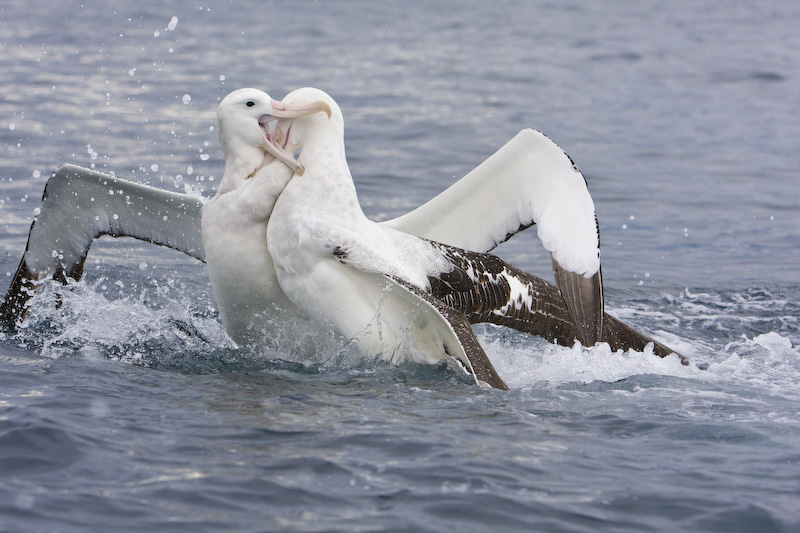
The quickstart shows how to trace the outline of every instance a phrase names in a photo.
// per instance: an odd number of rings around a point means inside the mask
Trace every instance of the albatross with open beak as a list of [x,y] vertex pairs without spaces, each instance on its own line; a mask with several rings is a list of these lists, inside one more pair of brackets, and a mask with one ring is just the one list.
[[280,326],[283,316],[297,314],[294,305],[286,299],[279,287],[267,245],[267,224],[276,200],[293,173],[303,173],[302,167],[286,149],[286,133],[274,127],[278,119],[295,118],[314,113],[330,113],[325,102],[310,102],[306,105],[292,106],[275,100],[260,90],[247,88],[234,91],[223,99],[217,110],[219,136],[225,160],[225,170],[216,195],[203,206],[201,227],[205,257],[222,322],[228,334],[239,344],[250,344],[274,337],[267,328]]

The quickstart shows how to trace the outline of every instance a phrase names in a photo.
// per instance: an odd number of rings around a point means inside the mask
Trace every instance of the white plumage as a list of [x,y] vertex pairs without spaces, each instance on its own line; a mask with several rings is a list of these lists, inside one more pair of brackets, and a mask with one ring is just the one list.
[[[379,224],[367,220],[360,208],[344,155],[342,117],[336,103],[320,90],[300,89],[279,103],[257,89],[240,89],[227,96],[218,107],[219,136],[227,166],[217,194],[210,200],[159,190],[70,165],[60,167],[48,183],[41,211],[32,226],[28,246],[0,313],[7,324],[22,318],[34,281],[48,275],[79,278],[92,240],[101,235],[130,236],[177,249],[207,262],[223,325],[234,340],[242,344],[256,343],[270,335],[269,326],[305,314],[351,338],[367,353],[395,360],[410,354],[414,360],[433,361],[449,354],[472,366],[465,352],[474,341],[463,313],[441,303],[464,299],[463,287],[454,291],[448,276],[461,275],[476,284],[465,297],[478,304],[502,283],[516,289],[504,297],[534,294],[534,289],[503,264],[488,274],[484,257],[460,252],[443,245],[485,252],[535,222],[542,242],[553,257],[556,276],[573,319],[592,344],[602,332],[602,296],[599,267],[599,243],[593,205],[582,176],[567,155],[541,133],[525,129],[474,171],[432,200],[404,216]],[[549,305],[564,306],[560,294],[536,292]],[[518,325],[529,318],[517,316],[507,325],[535,333],[538,326]],[[531,304],[502,300],[504,307],[532,311]],[[298,162],[290,152],[302,148]]]
[[[304,313],[356,343],[368,355],[394,359],[409,357],[418,361],[433,361],[454,355],[452,346],[444,342],[434,343],[430,339],[442,339],[451,327],[442,314],[426,316],[423,324],[408,317],[419,313],[419,306],[409,303],[404,291],[394,290],[395,282],[432,294],[451,278],[459,278],[453,291],[467,296],[480,307],[508,307],[517,292],[498,297],[515,275],[509,270],[499,276],[486,270],[481,262],[499,259],[453,250],[396,229],[403,226],[403,218],[382,226],[367,219],[360,207],[344,151],[343,117],[338,105],[322,91],[306,88],[291,92],[283,101],[298,105],[314,100],[326,101],[332,111],[330,118],[319,114],[307,116],[278,126],[288,128],[289,143],[301,150],[299,160],[306,172],[295,174],[278,197],[268,224],[267,240],[281,289]],[[519,222],[518,212],[533,212],[527,223],[545,221],[549,247],[569,264],[580,269],[578,274],[591,276],[599,270],[595,224],[585,225],[585,215],[577,223],[558,215],[563,206],[569,211],[572,204],[559,202],[558,194],[565,191],[554,178],[545,182],[542,200],[524,202],[511,210],[518,218],[505,217],[505,225],[495,225],[494,233],[510,234],[526,222]],[[586,241],[557,243],[558,236],[571,238],[574,231],[587,233],[595,238],[590,254],[574,254]],[[448,226],[449,240],[460,240]],[[484,291],[487,284],[493,285],[497,290]],[[589,198],[590,215],[593,219],[593,207]],[[528,303],[527,312],[537,312]]]
[[[563,267],[572,272],[587,276],[597,273],[599,269],[599,241],[594,206],[583,176],[563,150],[540,132],[528,129],[521,131],[503,147],[443,193],[420,208],[386,223],[386,225],[426,238],[470,250],[488,251],[514,233],[535,223],[543,245]],[[439,213],[438,217],[421,216],[420,210]]]

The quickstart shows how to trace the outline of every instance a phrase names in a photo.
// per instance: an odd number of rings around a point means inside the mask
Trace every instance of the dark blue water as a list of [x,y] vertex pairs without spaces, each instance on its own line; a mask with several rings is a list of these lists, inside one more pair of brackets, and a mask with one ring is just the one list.
[[[442,5],[343,1],[243,2],[53,2],[35,1],[0,6],[0,275],[11,281],[48,174],[61,162],[77,163],[169,189],[212,194],[224,168],[216,136],[215,107],[224,94],[243,86],[257,86],[279,98],[296,87],[314,85],[334,95],[345,113],[348,154],[363,206],[376,219],[400,215],[461,177],[526,126],[544,131],[570,154],[589,180],[600,220],[607,310],[705,365],[706,372],[645,353],[562,347],[501,329],[481,328],[479,337],[512,391],[506,393],[473,387],[451,368],[352,363],[323,350],[315,361],[297,360],[290,352],[235,349],[222,331],[204,267],[178,254],[133,242],[101,241],[88,257],[86,281],[67,289],[45,285],[22,332],[0,339],[0,531],[796,531],[800,525],[800,222],[800,55],[800,6],[795,2],[462,2]],[[497,250],[515,265],[547,277],[550,263],[533,235],[521,235]]]

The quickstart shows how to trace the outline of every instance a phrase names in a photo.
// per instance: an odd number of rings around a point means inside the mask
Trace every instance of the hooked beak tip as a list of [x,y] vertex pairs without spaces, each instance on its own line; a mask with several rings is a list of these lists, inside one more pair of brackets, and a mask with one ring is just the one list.
[[330,119],[332,115],[332,111],[330,107],[327,103],[323,101],[318,101],[319,110],[323,112],[327,115],[328,119]]

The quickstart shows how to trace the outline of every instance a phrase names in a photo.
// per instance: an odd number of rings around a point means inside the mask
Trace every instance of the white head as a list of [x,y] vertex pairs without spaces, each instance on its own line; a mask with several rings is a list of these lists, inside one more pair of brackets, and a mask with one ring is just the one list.
[[261,90],[250,88],[245,88],[234,91],[225,97],[219,105],[217,111],[219,137],[226,163],[244,167],[253,175],[265,165],[276,158],[296,172],[303,173],[302,165],[286,150],[287,138],[281,129],[273,127],[279,119],[291,119],[322,111],[330,115],[330,108],[322,102],[311,102],[307,105],[291,105],[274,100]]
[[310,106],[326,111],[327,117],[321,114],[307,115],[300,118],[282,120],[278,121],[277,127],[283,135],[288,137],[287,144],[293,151],[298,149],[302,150],[303,146],[315,135],[334,135],[338,139],[343,139],[343,116],[340,108],[333,98],[323,91],[315,88],[305,87],[293,91],[286,95],[281,103],[291,108],[306,108]]

